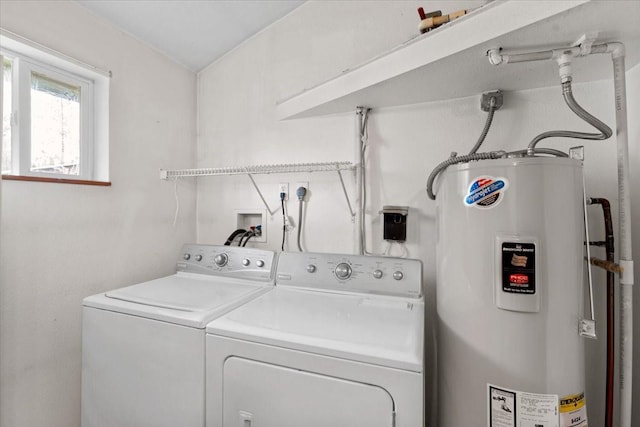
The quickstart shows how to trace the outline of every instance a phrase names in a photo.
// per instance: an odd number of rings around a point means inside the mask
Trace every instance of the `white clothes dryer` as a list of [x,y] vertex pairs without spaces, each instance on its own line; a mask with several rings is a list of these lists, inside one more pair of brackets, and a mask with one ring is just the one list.
[[83,301],[82,362],[82,396],[81,419],[82,427],[203,427],[205,422],[205,326],[213,319],[270,290],[274,282],[275,252],[246,248],[189,244],[184,246],[174,275],[88,297]]
[[423,340],[424,305],[421,289],[422,266],[420,260],[311,253],[282,253],[279,257],[274,290],[213,321],[207,327],[206,411],[207,427],[422,427],[424,409]]

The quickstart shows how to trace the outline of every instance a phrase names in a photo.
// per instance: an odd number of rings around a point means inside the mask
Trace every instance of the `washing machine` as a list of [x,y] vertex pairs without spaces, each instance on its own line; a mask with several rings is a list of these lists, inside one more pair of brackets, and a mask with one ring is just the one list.
[[273,290],[213,321],[207,326],[206,413],[207,427],[422,427],[424,403],[423,342],[424,303],[421,290],[422,266],[419,260],[382,257],[310,253],[282,253],[279,257],[276,275],[276,285]]
[[83,302],[82,359],[82,396],[81,419],[82,427],[201,427],[205,425],[205,325],[215,318],[270,290],[274,283],[275,252],[240,247],[189,244],[184,246],[177,263],[177,273],[166,277],[88,297]]

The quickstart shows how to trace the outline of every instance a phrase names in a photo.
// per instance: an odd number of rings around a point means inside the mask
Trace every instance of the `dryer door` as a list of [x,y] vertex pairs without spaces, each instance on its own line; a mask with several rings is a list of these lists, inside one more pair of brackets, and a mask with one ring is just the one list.
[[224,363],[223,418],[224,427],[374,427],[389,427],[393,426],[394,410],[394,401],[385,389],[375,386],[254,361],[232,356]]

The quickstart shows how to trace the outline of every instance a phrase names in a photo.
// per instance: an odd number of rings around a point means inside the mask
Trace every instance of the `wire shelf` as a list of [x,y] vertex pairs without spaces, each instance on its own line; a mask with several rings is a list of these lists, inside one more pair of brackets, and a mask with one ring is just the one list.
[[322,163],[306,163],[284,164],[261,165],[219,168],[205,168],[172,170],[160,170],[161,179],[184,177],[217,176],[228,175],[257,174],[291,173],[310,172],[334,172],[346,170],[352,170],[356,167],[350,162],[326,162]]
[[293,173],[310,172],[337,172],[344,195],[353,221],[355,220],[355,215],[344,182],[341,171],[355,170],[356,166],[349,162],[341,162],[296,163],[294,164],[283,164],[261,165],[236,167],[216,168],[206,168],[171,170],[160,170],[160,178],[164,180],[175,178],[186,177],[220,176],[229,175],[247,175],[269,213],[273,215],[278,209],[272,210],[269,206],[262,192],[255,181],[252,175],[261,174]]

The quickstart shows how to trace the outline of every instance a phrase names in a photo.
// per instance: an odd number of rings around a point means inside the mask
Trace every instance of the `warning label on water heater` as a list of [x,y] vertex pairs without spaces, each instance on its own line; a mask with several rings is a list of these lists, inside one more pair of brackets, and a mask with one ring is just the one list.
[[488,421],[487,425],[490,427],[560,427],[558,422],[559,418],[558,395],[551,395],[530,393],[512,390],[487,384],[488,396]]

